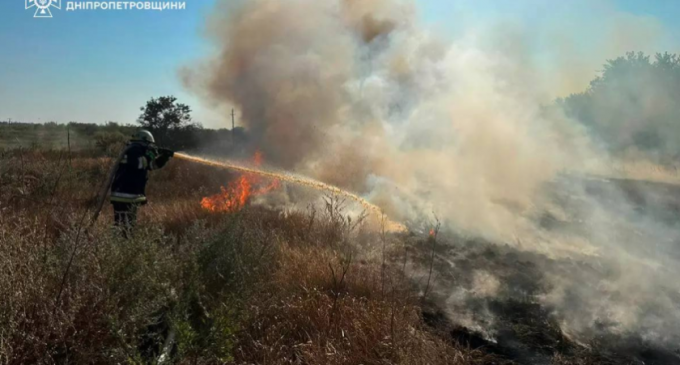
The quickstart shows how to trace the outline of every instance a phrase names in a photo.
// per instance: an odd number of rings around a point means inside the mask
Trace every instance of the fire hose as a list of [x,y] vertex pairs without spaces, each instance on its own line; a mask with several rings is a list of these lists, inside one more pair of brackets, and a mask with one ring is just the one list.
[[[382,209],[356,194],[332,185],[306,177],[292,174],[287,172],[275,172],[257,168],[249,167],[233,162],[226,161],[222,162],[193,156],[184,153],[176,152],[175,157],[209,166],[237,171],[244,173],[259,175],[268,178],[275,179],[303,186],[310,187],[317,190],[344,196],[357,202],[369,211],[377,214],[381,217],[384,215]],[[407,231],[406,227],[402,224],[394,221],[386,220],[387,229],[391,231]]]

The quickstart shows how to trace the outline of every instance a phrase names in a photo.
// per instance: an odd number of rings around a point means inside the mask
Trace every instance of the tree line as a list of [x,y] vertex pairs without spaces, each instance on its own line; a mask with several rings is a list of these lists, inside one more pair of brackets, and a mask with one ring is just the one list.
[[94,149],[110,155],[116,155],[136,130],[143,128],[152,132],[158,145],[178,151],[188,151],[221,156],[231,156],[247,153],[248,135],[243,128],[237,127],[232,130],[203,128],[201,124],[193,121],[190,107],[181,103],[173,96],[164,96],[156,98],[152,98],[140,109],[141,113],[135,124],[122,124],[111,122],[100,124],[71,122],[67,124],[49,122],[42,124],[33,124],[17,122],[0,122],[0,149],[5,148],[28,147],[47,149],[55,148]]
[[[680,55],[665,53],[656,53],[653,58],[641,52],[629,52],[623,56],[606,61],[599,75],[593,79],[585,91],[557,99],[556,103],[569,117],[585,126],[593,138],[614,155],[632,151],[660,161],[673,161],[680,156]],[[242,154],[248,144],[248,133],[242,128],[213,130],[204,128],[191,117],[192,110],[188,105],[180,103],[175,96],[162,96],[148,100],[140,109],[141,113],[134,125],[122,125],[110,122],[104,125],[77,123],[69,123],[68,127],[76,140],[80,137],[92,146],[111,153],[124,144],[135,130],[141,127],[152,132],[161,146],[175,150],[192,151],[218,155]],[[41,127],[17,123],[0,123],[0,128],[6,132],[0,133],[0,148],[10,146],[16,141],[32,137],[31,143],[50,148],[54,143],[49,141],[55,134],[48,131],[63,128],[55,123],[46,123]],[[64,139],[60,138],[59,145],[63,147]]]
[[655,54],[653,59],[641,52],[629,52],[624,56],[609,60],[605,63],[600,75],[594,78],[585,92],[570,95],[556,101],[569,116],[583,124],[589,130],[591,135],[613,154],[636,151],[661,161],[675,160],[680,154],[680,58],[677,54],[661,53]]

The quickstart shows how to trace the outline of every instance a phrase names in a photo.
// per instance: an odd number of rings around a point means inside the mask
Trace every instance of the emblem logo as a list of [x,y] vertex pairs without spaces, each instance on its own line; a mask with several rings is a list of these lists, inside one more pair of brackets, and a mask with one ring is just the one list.
[[27,9],[35,7],[36,11],[34,15],[35,18],[52,18],[52,14],[50,8],[53,7],[57,9],[61,9],[61,0],[25,0],[25,8]]

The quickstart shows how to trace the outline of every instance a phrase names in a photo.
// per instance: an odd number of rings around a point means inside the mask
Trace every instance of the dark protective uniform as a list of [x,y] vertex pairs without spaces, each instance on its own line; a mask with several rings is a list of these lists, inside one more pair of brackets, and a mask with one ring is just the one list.
[[139,206],[146,204],[145,188],[148,178],[148,171],[164,167],[172,155],[161,153],[155,145],[140,141],[133,141],[128,144],[122,155],[112,183],[110,199],[113,205],[114,213],[114,224],[123,229],[126,236],[136,223],[137,210]]

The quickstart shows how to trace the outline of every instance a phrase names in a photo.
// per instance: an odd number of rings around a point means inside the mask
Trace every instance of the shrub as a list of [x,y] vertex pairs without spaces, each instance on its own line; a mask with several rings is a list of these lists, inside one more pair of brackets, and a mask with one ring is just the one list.
[[105,155],[113,157],[118,155],[124,146],[129,137],[127,137],[123,134],[119,132],[105,132],[96,132],[94,136],[95,144],[98,150],[105,154]]

